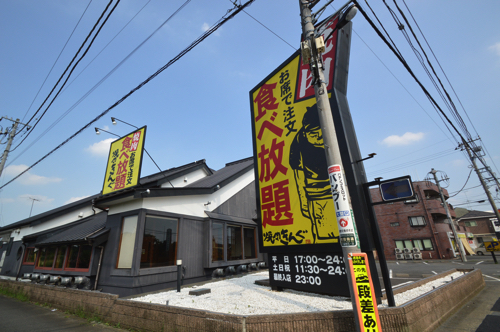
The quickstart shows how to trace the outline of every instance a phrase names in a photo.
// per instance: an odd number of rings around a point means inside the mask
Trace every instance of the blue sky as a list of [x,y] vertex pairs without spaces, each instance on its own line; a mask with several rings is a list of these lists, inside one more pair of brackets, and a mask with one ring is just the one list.
[[[133,129],[124,124],[111,125],[111,116],[139,126],[147,125],[146,148],[161,168],[166,169],[202,159],[215,169],[223,168],[225,163],[252,156],[249,91],[291,55],[298,46],[301,32],[298,1],[256,1],[177,62],[77,137],[0,192],[0,226],[28,218],[34,197],[33,215],[55,208],[76,199],[98,193],[101,189],[109,143],[114,137],[105,133],[96,136],[94,126],[123,135]],[[26,141],[9,155],[0,183],[4,184],[78,130],[174,57],[224,15],[233,6],[229,0],[193,0],[98,87],[79,103],[74,105],[124,58],[166,20],[184,1],[135,0],[121,2],[70,79],[70,83],[59,96]],[[354,34],[352,38],[348,98],[362,154],[377,153],[376,158],[364,162],[369,180],[380,176],[385,179],[410,174],[414,180],[423,180],[432,168],[445,172],[449,178],[449,192],[457,191],[464,185],[470,170],[463,152],[455,151],[455,141],[417,85],[359,13],[353,20]],[[473,137],[479,135],[488,152],[486,159],[495,172],[500,162],[498,131],[500,96],[500,25],[497,15],[500,11],[500,1],[428,0],[405,0],[466,110],[458,109]],[[92,1],[44,85],[44,80],[90,1],[0,1],[0,78],[0,115],[28,120],[45,98],[106,5],[106,1]],[[374,1],[370,4],[414,71],[436,99],[436,93],[382,1]],[[472,174],[465,190],[449,201],[456,204],[485,199],[476,175]],[[143,161],[142,176],[154,173],[158,168],[146,157]],[[473,204],[471,209],[490,210],[488,204]],[[254,17],[286,42],[280,39],[246,14]],[[337,0],[331,4],[335,9],[345,2]],[[0,124],[4,129],[11,124],[3,119]],[[323,17],[335,11],[330,5]]]

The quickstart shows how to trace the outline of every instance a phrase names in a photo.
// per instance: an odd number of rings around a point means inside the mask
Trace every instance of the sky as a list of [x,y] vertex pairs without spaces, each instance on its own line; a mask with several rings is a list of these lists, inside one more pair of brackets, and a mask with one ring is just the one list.
[[[104,132],[96,136],[94,126],[122,136],[134,130],[123,122],[113,126],[110,118],[114,117],[137,126],[147,126],[145,147],[162,170],[205,159],[209,167],[220,170],[226,163],[253,156],[249,92],[290,56],[299,46],[301,31],[298,1],[284,0],[257,0],[159,75],[73,139],[19,178],[0,190],[0,227],[101,192],[109,145],[116,138]],[[68,138],[180,53],[233,7],[230,0],[192,0],[117,68],[112,70],[184,4],[186,0],[122,0],[102,29],[88,52],[75,69],[66,86],[25,141],[16,148],[26,133],[16,136],[0,180],[2,186]],[[375,158],[365,161],[368,181],[380,176],[386,179],[408,175],[415,181],[424,180],[433,167],[450,180],[441,182],[452,195],[463,187],[470,172],[469,163],[463,151],[455,150],[457,144],[419,87],[359,12],[354,18],[347,97],[362,154],[376,153]],[[498,133],[500,94],[500,2],[492,0],[404,0],[423,34],[418,36],[421,43],[430,45],[432,51],[425,46],[434,66],[454,101],[469,131],[486,152],[485,159],[496,173],[500,164]],[[107,1],[51,1],[20,0],[16,1],[0,1],[0,116],[29,121],[47,96],[106,6]],[[413,71],[443,108],[443,103],[383,2],[373,0],[370,5]],[[483,211],[492,210],[488,203],[467,203],[487,199],[474,172],[462,191],[448,201],[456,206]],[[144,157],[141,176],[158,172],[153,162]],[[335,0],[325,11],[321,19],[332,13],[346,1]],[[11,120],[3,119],[0,124],[2,130],[12,126]],[[397,0],[407,17],[412,19],[402,0]],[[359,4],[373,16],[365,2]],[[312,12],[327,3],[322,0]],[[386,2],[395,10],[394,1]]]

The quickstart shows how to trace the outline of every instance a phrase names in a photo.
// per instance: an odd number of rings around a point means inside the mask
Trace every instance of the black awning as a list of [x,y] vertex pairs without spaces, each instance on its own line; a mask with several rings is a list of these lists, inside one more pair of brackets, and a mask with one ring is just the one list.
[[72,243],[76,242],[91,241],[100,235],[106,232],[105,226],[107,217],[107,213],[99,213],[88,218],[88,220],[84,222],[69,228],[63,231],[36,243],[35,246],[42,246],[54,244]]

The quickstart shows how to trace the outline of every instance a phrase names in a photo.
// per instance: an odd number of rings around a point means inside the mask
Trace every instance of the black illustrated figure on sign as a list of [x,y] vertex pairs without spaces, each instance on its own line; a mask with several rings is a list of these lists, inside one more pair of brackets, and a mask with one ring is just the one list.
[[294,172],[295,181],[300,201],[302,215],[311,220],[314,243],[321,243],[321,240],[331,240],[339,235],[327,169],[327,165],[317,107],[318,106],[314,105],[306,109],[302,122],[302,127],[297,133],[291,145],[290,150],[289,163]]

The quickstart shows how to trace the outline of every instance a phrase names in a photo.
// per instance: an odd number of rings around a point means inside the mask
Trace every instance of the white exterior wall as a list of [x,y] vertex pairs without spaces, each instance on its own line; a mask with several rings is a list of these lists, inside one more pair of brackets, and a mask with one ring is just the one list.
[[170,182],[175,188],[177,188],[184,187],[194,182],[207,176],[209,176],[208,175],[204,169],[199,169],[186,175],[174,179],[169,182],[164,183],[160,186],[163,188],[171,188]]
[[[234,181],[211,194],[201,195],[174,196],[147,198],[140,199],[110,207],[108,215],[116,214],[140,208],[195,216],[200,217],[206,217],[205,211],[213,211],[222,204],[252,182],[254,179],[254,172],[252,168]],[[205,206],[210,200],[211,204]]]
[[[11,235],[11,237],[14,237],[14,241],[20,241],[24,236],[39,232],[67,224],[85,218],[94,214],[94,212],[91,205],[80,209],[76,209],[63,215],[48,221],[44,221],[43,223],[36,225],[32,227],[28,226],[24,226],[19,229],[19,233],[14,230]],[[103,212],[96,208],[96,213]],[[80,213],[84,213],[82,217],[78,217]]]

